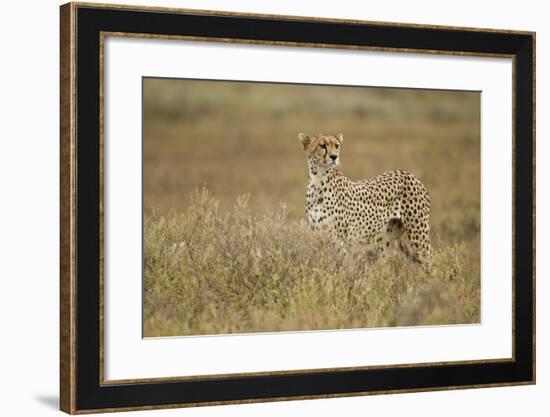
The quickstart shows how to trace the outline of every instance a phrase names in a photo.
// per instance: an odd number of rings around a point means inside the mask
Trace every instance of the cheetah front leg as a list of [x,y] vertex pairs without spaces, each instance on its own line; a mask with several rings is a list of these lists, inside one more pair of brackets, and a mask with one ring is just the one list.
[[348,249],[347,249],[349,242],[347,242],[343,233],[339,230],[335,228],[331,228],[326,224],[311,230],[319,230],[319,229],[328,234],[336,252],[339,254],[341,258],[346,258],[348,254]]

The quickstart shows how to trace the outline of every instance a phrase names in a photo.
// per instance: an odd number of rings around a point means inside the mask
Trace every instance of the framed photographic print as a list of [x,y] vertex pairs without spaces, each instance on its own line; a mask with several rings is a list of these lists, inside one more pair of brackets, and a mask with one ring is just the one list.
[[61,409],[68,413],[116,411],[529,384],[535,383],[535,170],[535,33],[528,32],[191,10],[69,3],[61,8]]

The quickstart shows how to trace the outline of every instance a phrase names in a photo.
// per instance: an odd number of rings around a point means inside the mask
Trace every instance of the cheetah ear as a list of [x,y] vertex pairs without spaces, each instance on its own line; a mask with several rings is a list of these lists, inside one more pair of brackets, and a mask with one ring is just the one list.
[[343,144],[343,135],[342,133],[338,133],[336,136],[336,137],[340,144]]
[[299,133],[298,137],[299,141],[306,151],[311,141],[311,138],[303,133]]

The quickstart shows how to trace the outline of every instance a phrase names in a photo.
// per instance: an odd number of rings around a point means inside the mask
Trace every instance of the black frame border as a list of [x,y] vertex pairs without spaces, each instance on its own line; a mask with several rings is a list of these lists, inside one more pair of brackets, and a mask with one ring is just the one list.
[[[375,393],[403,392],[484,386],[526,384],[535,382],[534,305],[534,33],[397,25],[379,23],[313,20],[306,18],[292,18],[183,11],[172,11],[73,4],[76,24],[76,167],[76,275],[75,400],[73,412],[114,411],[123,409],[162,408],[178,406],[341,396]],[[100,263],[100,142],[100,32],[119,32],[133,34],[233,39],[272,42],[285,42],[374,48],[489,55],[511,55],[514,59],[515,80],[514,127],[514,263],[514,360],[502,362],[447,364],[353,370],[228,377],[178,381],[143,382],[100,385]]]

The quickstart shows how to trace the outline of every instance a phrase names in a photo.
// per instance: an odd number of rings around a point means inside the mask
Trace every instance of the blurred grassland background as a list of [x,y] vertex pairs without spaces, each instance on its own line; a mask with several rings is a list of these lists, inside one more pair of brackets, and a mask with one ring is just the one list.
[[[146,336],[222,333],[479,322],[480,296],[479,240],[480,220],[480,93],[405,89],[325,86],[145,78],[143,85],[143,136],[145,268],[144,327]],[[431,197],[431,240],[435,250],[434,263],[429,272],[398,257],[369,264],[358,248],[340,260],[323,236],[312,236],[303,221],[307,171],[305,155],[297,140],[298,133],[344,133],[341,170],[353,181],[400,168],[411,171],[426,185]]]

